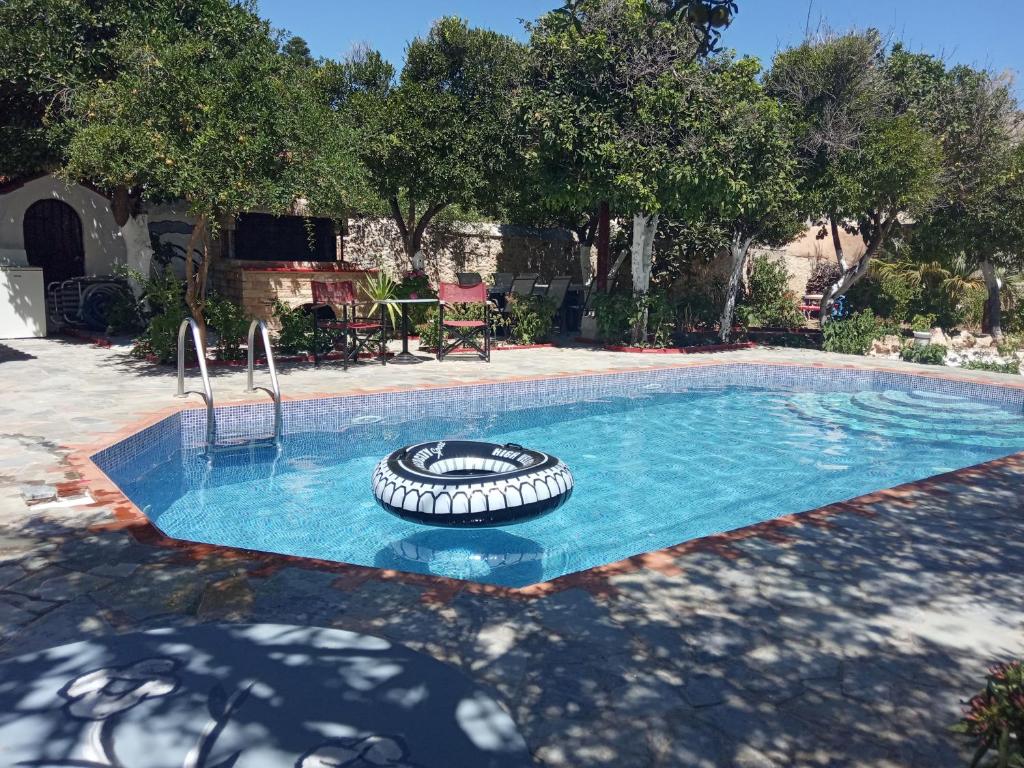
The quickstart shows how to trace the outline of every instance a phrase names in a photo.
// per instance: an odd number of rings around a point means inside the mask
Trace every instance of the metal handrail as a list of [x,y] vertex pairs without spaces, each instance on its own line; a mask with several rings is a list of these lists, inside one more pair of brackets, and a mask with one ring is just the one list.
[[[282,416],[281,393],[267,325],[263,320],[254,319],[251,323],[248,332],[248,347],[247,392],[261,390],[270,395],[274,404],[274,438],[280,437],[282,426]],[[255,335],[257,328],[259,328],[266,356],[271,383],[271,388],[254,386],[255,342]]]
[[[204,350],[198,325],[193,318],[186,318],[179,327],[177,350],[178,373],[177,380],[177,392],[176,397],[183,398],[191,394],[198,394],[205,400],[207,412],[207,446],[213,446],[216,441],[216,426],[213,394],[207,368]],[[190,390],[186,392],[184,383],[186,330],[191,328],[191,334],[196,351],[203,387],[203,391]]]

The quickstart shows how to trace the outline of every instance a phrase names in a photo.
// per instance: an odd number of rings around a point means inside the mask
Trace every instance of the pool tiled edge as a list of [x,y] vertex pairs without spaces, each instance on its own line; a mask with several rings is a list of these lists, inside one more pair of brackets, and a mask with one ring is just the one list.
[[[535,597],[578,586],[592,592],[610,589],[610,577],[643,569],[674,573],[679,571],[678,557],[694,550],[709,550],[731,557],[733,541],[756,537],[785,538],[787,528],[800,525],[827,525],[835,514],[870,514],[867,506],[880,500],[910,498],[916,491],[947,482],[973,482],[1005,466],[1024,467],[1024,454],[1018,454],[729,532],[691,541],[524,588],[513,589],[421,575],[173,540],[164,537],[91,460],[137,459],[176,430],[193,445],[205,428],[205,410],[194,408],[165,410],[118,433],[128,439],[108,440],[106,446],[79,449],[70,459],[99,506],[111,507],[116,520],[100,527],[128,528],[140,542],[175,548],[184,559],[202,559],[212,554],[256,560],[268,569],[294,565],[336,572],[342,585],[377,579],[393,579],[427,586],[427,594],[439,598],[465,591],[504,596]],[[379,415],[395,407],[464,413],[475,402],[492,401],[498,396],[506,408],[538,403],[538,397],[546,404],[635,390],[639,386],[650,383],[712,386],[739,384],[779,387],[819,384],[825,389],[908,388],[994,400],[1020,407],[1024,404],[1024,387],[1009,382],[1005,385],[970,380],[928,372],[915,373],[863,367],[706,361],[667,367],[643,368],[444,385],[429,388],[389,390],[287,400],[285,431],[299,431],[309,426],[332,427],[326,416],[337,419]],[[269,415],[270,406],[264,402],[218,407],[218,415],[230,414],[223,424],[238,424]],[[456,401],[450,396],[455,390],[464,395]]]

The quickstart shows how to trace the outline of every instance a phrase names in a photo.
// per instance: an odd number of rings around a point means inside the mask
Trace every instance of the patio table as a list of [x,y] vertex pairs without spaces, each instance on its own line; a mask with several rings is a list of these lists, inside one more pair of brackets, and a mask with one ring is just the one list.
[[408,342],[409,338],[408,305],[413,304],[438,304],[438,298],[409,298],[407,299],[398,299],[380,300],[379,304],[399,305],[401,309],[402,325],[402,350],[390,362],[411,363],[419,363],[428,358],[414,355],[409,351]]

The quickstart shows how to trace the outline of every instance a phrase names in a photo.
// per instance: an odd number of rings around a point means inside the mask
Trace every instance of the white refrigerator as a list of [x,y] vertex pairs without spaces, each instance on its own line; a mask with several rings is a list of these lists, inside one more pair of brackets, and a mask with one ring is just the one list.
[[38,267],[4,265],[0,263],[0,339],[31,338],[45,337],[46,333],[46,316],[45,295],[42,269]]

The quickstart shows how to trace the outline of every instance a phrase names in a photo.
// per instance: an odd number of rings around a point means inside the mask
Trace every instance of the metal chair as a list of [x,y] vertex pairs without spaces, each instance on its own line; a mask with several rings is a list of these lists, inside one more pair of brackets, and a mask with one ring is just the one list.
[[489,288],[489,293],[492,295],[506,296],[511,290],[515,277],[513,273],[508,273],[501,272],[494,273],[492,285]]
[[[491,339],[490,320],[490,305],[487,295],[487,288],[482,282],[470,287],[464,287],[457,284],[441,282],[438,291],[438,336],[437,359],[442,362],[444,357],[459,347],[467,346],[476,350],[484,361],[490,362],[490,343]],[[450,304],[482,304],[484,308],[484,320],[444,320],[445,307]],[[446,332],[451,332],[452,340],[446,343]]]
[[568,290],[572,279],[568,276],[558,276],[551,279],[546,291],[543,295],[544,298],[554,303],[556,310],[556,321],[560,330],[564,330],[565,322],[565,302]]
[[537,281],[540,275],[536,273],[524,273],[519,275],[513,280],[509,293],[513,295],[523,297],[532,295]]
[[[314,336],[313,345],[314,365],[319,367],[320,359],[316,338],[318,330],[327,330],[334,341],[336,334],[341,336],[343,369],[347,369],[349,361],[357,361],[359,353],[373,344],[377,345],[381,363],[386,365],[386,338],[382,307],[380,321],[358,316],[357,310],[358,303],[353,281],[326,282],[312,281],[313,304],[311,308]],[[336,313],[334,319],[322,319],[318,317],[318,309],[327,308]],[[337,317],[335,306],[341,309],[341,319]]]

